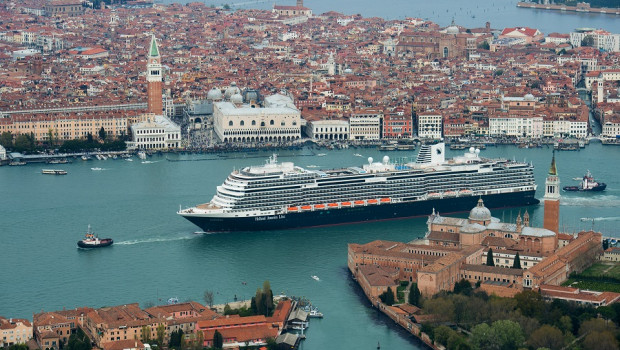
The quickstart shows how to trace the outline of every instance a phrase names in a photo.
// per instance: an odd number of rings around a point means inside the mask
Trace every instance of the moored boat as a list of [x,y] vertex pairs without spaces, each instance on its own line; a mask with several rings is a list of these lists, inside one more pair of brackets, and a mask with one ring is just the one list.
[[77,246],[80,248],[98,248],[105,247],[109,246],[113,244],[113,238],[105,238],[101,239],[91,231],[91,227],[89,224],[88,229],[85,238],[77,242]]

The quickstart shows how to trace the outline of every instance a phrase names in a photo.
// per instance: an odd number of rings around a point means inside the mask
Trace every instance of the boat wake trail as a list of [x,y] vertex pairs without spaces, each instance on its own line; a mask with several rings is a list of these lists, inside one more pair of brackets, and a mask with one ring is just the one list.
[[155,237],[144,239],[139,239],[123,241],[115,243],[114,245],[131,245],[151,243],[164,242],[174,241],[187,240],[193,239],[200,236],[196,235],[188,235],[190,236],[183,235],[185,236],[169,237]]
[[159,161],[150,161],[146,160],[148,161],[143,161],[140,163],[145,164],[151,164],[161,162]]
[[620,207],[620,197],[612,195],[596,195],[598,196],[584,197],[573,197],[563,196],[560,201],[561,206],[591,207]]
[[620,221],[620,217],[596,217],[594,218],[581,218],[581,221]]

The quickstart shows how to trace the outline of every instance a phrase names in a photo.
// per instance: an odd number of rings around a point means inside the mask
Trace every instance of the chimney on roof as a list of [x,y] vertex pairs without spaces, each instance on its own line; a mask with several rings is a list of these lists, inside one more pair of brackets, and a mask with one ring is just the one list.
[[297,0],[297,7],[303,7],[303,0]]

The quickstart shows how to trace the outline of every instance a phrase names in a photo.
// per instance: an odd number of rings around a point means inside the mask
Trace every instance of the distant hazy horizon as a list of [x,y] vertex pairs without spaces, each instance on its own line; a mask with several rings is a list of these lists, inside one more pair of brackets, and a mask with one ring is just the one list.
[[[442,26],[447,26],[454,20],[457,25],[469,28],[484,27],[486,22],[490,22],[492,28],[499,29],[506,27],[525,26],[539,29],[546,34],[554,32],[568,33],[579,27],[590,27],[604,29],[611,32],[620,33],[620,16],[605,14],[590,14],[516,8],[516,0],[480,0],[469,2],[465,2],[458,0],[438,0],[434,1],[406,0],[392,0],[387,2],[367,0],[305,0],[304,5],[312,9],[315,14],[319,14],[330,11],[340,12],[346,15],[359,14],[365,17],[380,17],[389,20],[411,17],[421,18],[430,20]],[[235,8],[245,8],[268,9],[272,8],[274,1],[229,0],[203,0],[206,5],[220,6],[228,4]],[[196,0],[159,0],[165,3],[186,3]],[[275,2],[284,5],[294,5],[296,0],[281,0]]]

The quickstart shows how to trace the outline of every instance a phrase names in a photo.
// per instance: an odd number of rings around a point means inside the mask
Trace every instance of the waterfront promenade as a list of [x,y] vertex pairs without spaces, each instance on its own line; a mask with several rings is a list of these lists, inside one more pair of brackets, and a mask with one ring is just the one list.
[[586,3],[580,3],[576,6],[571,6],[563,4],[541,4],[529,2],[518,2],[516,7],[547,10],[564,11],[574,12],[589,13],[605,14],[614,15],[620,15],[620,8],[608,8],[602,7],[600,8],[590,7],[590,5]]

